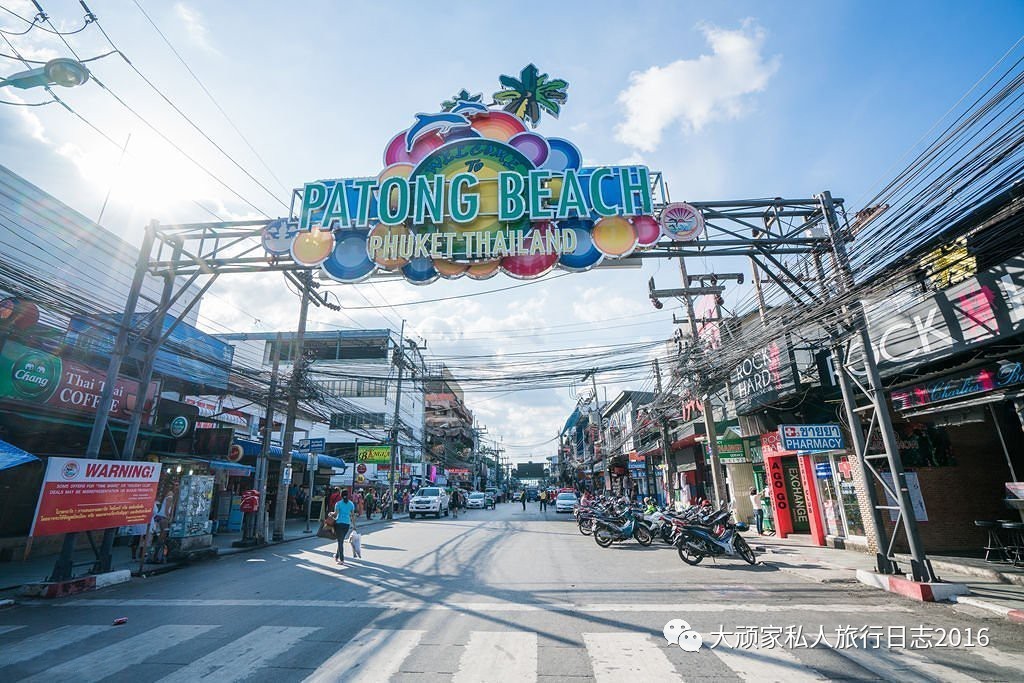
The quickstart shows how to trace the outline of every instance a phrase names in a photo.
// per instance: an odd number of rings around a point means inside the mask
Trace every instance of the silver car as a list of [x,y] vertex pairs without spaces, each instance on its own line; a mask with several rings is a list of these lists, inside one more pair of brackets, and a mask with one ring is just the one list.
[[578,502],[578,498],[574,493],[568,492],[564,492],[557,495],[555,502],[555,509],[556,513],[567,512],[571,513]]
[[486,495],[481,492],[474,492],[469,494],[466,505],[467,509],[482,509],[487,506]]

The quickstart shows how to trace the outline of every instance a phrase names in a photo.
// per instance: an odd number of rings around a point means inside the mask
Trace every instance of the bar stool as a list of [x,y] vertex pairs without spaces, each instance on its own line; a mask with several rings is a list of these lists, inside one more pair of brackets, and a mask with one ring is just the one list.
[[1008,561],[1008,557],[1006,547],[1001,538],[999,533],[1002,527],[1000,522],[989,520],[974,520],[975,526],[986,530],[988,538],[986,544],[983,549],[985,550],[985,560],[990,562],[990,555],[995,554],[996,558],[991,561]]
[[1001,526],[1006,533],[1007,537],[1007,542],[1005,546],[1005,551],[1008,561],[1012,555],[1012,561],[1015,567],[1024,564],[1024,522],[1003,522]]

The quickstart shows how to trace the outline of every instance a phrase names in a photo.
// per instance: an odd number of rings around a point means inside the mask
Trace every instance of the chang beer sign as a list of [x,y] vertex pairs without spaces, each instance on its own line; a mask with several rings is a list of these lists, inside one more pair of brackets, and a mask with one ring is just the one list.
[[59,357],[13,342],[8,342],[4,345],[0,365],[0,397],[17,400],[44,403],[54,395],[61,383],[62,377],[62,362]]
[[[264,232],[263,246],[274,257],[288,256],[301,266],[320,266],[326,276],[342,282],[358,282],[380,271],[401,273],[407,281],[417,284],[462,277],[483,280],[501,272],[519,279],[538,278],[556,268],[572,271],[587,271],[607,258],[618,259],[658,242],[664,229],[654,217],[652,174],[646,166],[585,166],[579,149],[568,140],[535,132],[542,111],[557,116],[567,97],[567,82],[550,78],[529,64],[517,78],[503,76],[490,104],[464,90],[441,104],[441,111],[415,114],[409,127],[393,135],[384,148],[382,169],[377,175],[306,182],[297,216],[271,223]],[[677,210],[668,212],[669,239],[676,239],[683,219]]]

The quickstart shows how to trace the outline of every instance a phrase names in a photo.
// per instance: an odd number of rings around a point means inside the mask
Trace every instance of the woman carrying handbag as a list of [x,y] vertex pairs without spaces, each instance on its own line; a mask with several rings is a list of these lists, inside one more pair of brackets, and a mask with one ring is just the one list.
[[335,556],[335,560],[337,564],[344,566],[344,541],[352,524],[352,520],[355,514],[355,505],[349,500],[349,492],[347,489],[342,491],[342,498],[336,504],[333,512],[335,537],[337,541],[337,552]]

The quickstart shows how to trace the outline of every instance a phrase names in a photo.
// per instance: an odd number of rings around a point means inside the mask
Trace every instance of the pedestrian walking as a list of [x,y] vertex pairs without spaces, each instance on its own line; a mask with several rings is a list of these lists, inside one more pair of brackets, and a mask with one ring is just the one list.
[[541,491],[539,495],[540,509],[542,512],[546,512],[547,508],[547,491]]
[[753,507],[757,532],[759,536],[763,535],[764,523],[764,511],[762,505],[762,497],[755,487],[750,487],[749,492],[750,501]]
[[354,525],[355,511],[355,505],[349,500],[349,492],[346,488],[341,495],[341,499],[336,504],[334,509],[335,527],[335,532],[337,543],[337,552],[335,556],[335,560],[337,564],[344,566],[344,540],[350,529]]
[[364,497],[364,504],[367,520],[371,520],[375,509],[375,495],[373,490],[369,488]]
[[520,494],[520,499],[522,506],[523,511],[527,510],[526,509],[526,498],[527,500],[526,492],[524,489]]

